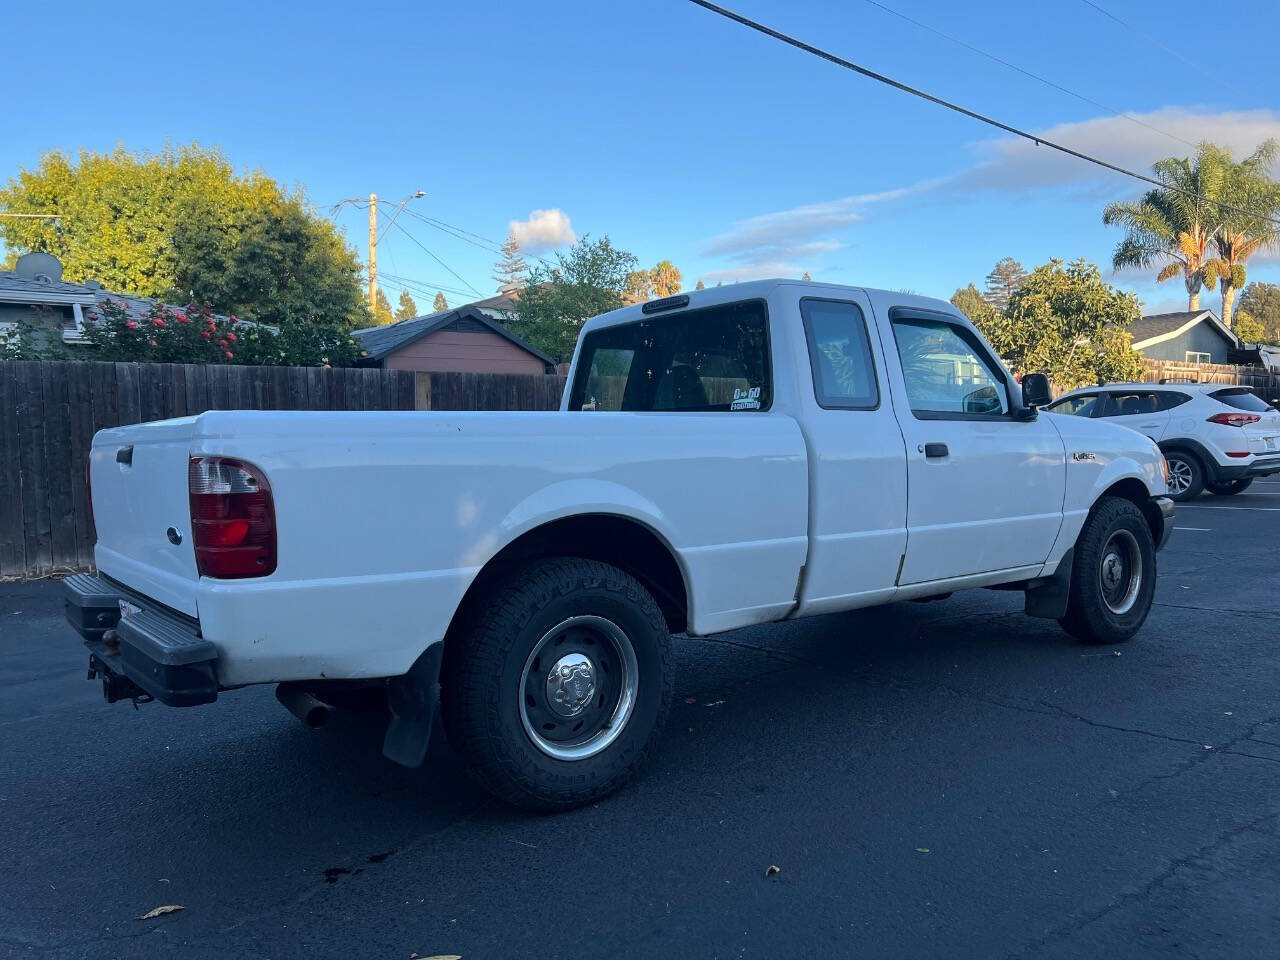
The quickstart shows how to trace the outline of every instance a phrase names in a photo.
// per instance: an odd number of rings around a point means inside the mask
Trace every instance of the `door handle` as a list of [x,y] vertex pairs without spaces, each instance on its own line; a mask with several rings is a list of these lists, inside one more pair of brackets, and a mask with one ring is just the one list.
[[949,456],[949,450],[947,444],[938,442],[924,443],[923,450],[927,458],[942,458]]

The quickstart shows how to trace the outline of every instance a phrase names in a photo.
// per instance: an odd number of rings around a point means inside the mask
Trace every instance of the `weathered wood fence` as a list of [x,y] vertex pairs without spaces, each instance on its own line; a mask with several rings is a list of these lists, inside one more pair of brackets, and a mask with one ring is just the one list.
[[350,369],[71,362],[0,361],[0,576],[41,576],[58,570],[88,567],[92,561],[91,524],[86,486],[87,455],[94,432],[107,427],[196,414],[212,409],[418,410],[547,410],[559,407],[564,377],[496,374],[444,373]]
[[1262,367],[1212,364],[1195,364],[1144,358],[1144,382],[1156,382],[1165,379],[1252,387],[1258,395],[1269,401],[1273,401],[1280,396],[1280,374]]

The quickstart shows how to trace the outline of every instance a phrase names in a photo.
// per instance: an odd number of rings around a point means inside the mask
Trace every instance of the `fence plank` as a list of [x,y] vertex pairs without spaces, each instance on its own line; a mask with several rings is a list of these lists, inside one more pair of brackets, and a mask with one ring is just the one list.
[[22,474],[22,500],[26,562],[28,571],[37,576],[46,574],[52,570],[51,520],[47,492],[47,470],[45,460],[45,415],[40,362],[19,363],[19,392],[17,405],[19,442],[18,452]]
[[0,361],[0,448],[5,452],[0,458],[0,576],[16,576],[26,573],[24,517],[22,494],[18,404],[18,361]]
[[73,485],[72,472],[71,441],[72,424],[67,380],[70,361],[44,362],[40,366],[45,422],[45,488],[50,514],[50,551],[52,568],[74,568],[77,564]]
[[70,434],[70,463],[75,536],[75,561],[68,565],[84,567],[93,563],[93,538],[85,467],[87,463],[94,432],[92,399],[94,371],[91,364],[75,363],[68,365],[68,389],[71,425]]

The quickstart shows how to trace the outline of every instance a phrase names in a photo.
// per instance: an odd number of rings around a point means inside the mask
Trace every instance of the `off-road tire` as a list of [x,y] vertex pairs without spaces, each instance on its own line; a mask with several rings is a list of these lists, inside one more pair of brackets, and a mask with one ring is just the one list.
[[1229,496],[1238,494],[1243,492],[1251,486],[1253,482],[1252,477],[1219,483],[1213,482],[1206,483],[1205,488],[1209,493],[1219,496]]
[[[608,564],[580,558],[547,558],[511,570],[474,605],[465,623],[447,639],[441,678],[441,710],[450,742],[479,783],[499,799],[521,808],[545,812],[565,810],[595,801],[619,788],[634,775],[663,726],[673,696],[672,646],[666,623],[654,598],[634,577]],[[596,755],[576,760],[557,759],[540,750],[522,723],[522,679],[533,651],[559,623],[579,616],[602,617],[621,628],[635,653],[638,681],[631,713],[617,738]]]
[[1205,468],[1198,456],[1183,449],[1175,449],[1164,452],[1164,456],[1172,472],[1176,463],[1184,463],[1190,474],[1190,484],[1183,490],[1177,493],[1170,490],[1169,495],[1173,500],[1180,502],[1193,500],[1201,495],[1205,488],[1207,477]]
[[[1131,501],[1115,497],[1105,497],[1097,503],[1087,519],[1075,545],[1072,574],[1066,615],[1058,621],[1071,636],[1088,643],[1113,644],[1129,640],[1143,625],[1151,607],[1156,579],[1156,552],[1151,530],[1141,510]],[[1106,602],[1101,573],[1105,549],[1115,536],[1125,537],[1121,530],[1131,535],[1141,562],[1139,583],[1133,606],[1122,614],[1114,612]]]

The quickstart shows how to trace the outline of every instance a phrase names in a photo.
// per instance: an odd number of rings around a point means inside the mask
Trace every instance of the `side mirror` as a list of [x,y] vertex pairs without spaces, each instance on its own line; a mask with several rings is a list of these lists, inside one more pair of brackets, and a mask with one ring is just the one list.
[[1050,381],[1045,373],[1029,373],[1022,376],[1022,397],[1023,405],[1028,408],[1037,408],[1049,404],[1052,400]]

